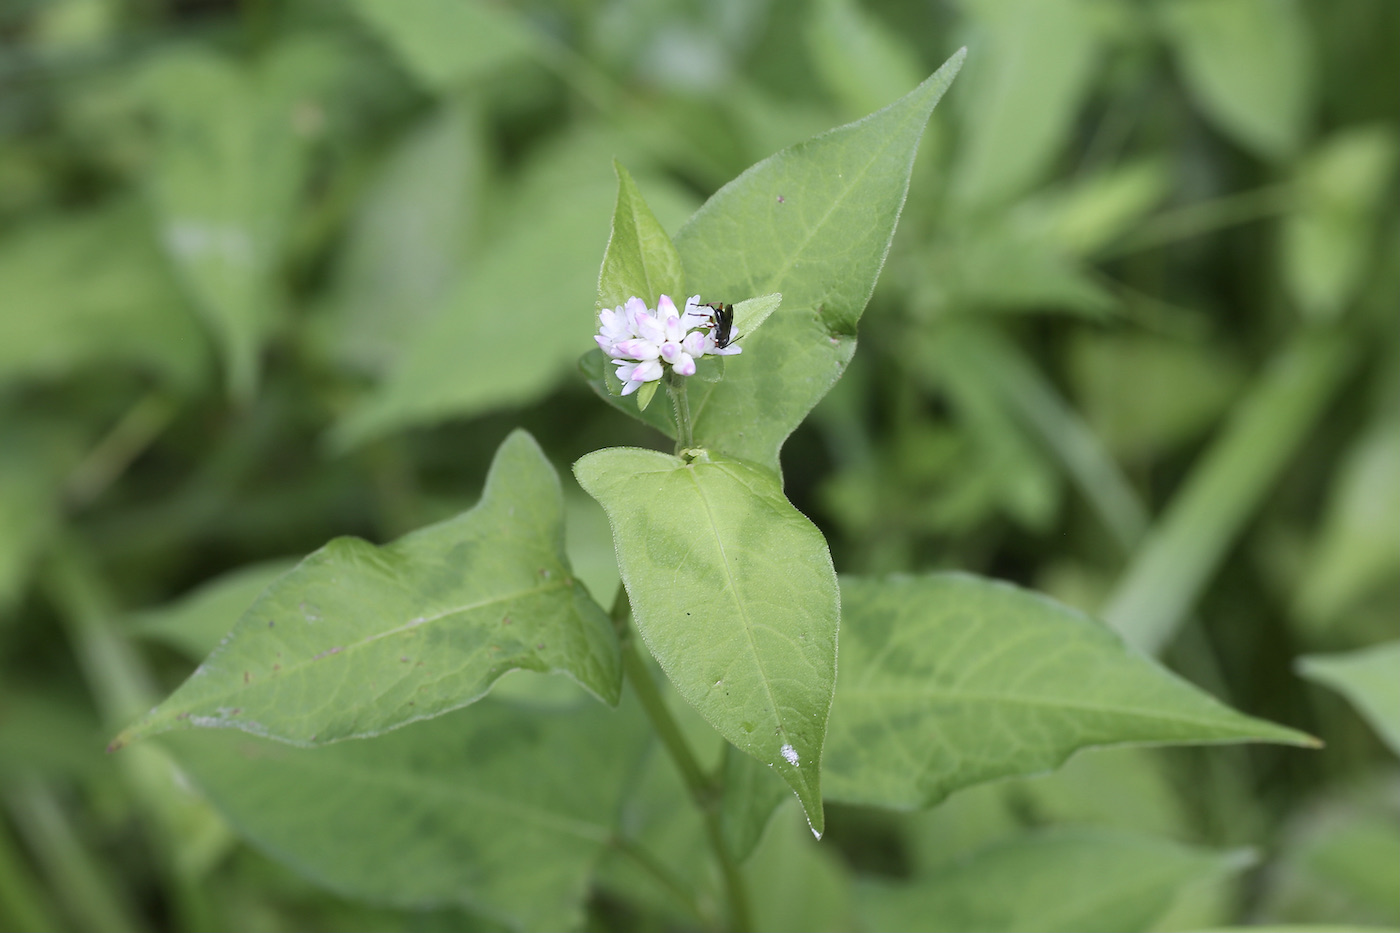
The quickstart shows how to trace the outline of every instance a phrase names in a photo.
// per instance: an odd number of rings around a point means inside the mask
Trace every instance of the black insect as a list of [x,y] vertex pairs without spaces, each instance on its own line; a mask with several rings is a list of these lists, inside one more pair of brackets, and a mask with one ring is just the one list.
[[731,341],[734,312],[732,304],[710,303],[706,305],[712,310],[712,318],[714,322],[712,333],[717,348],[722,349],[727,347]]

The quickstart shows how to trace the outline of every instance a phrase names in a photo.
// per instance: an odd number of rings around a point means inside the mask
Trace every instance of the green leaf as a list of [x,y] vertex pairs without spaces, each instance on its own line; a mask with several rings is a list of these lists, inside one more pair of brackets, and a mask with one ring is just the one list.
[[260,848],[320,884],[357,899],[408,907],[462,905],[527,930],[577,929],[591,869],[616,831],[616,816],[647,735],[634,703],[612,711],[590,703],[566,711],[546,713],[488,700],[462,711],[369,740],[305,750],[235,734],[196,731],[163,738],[193,782],[242,834]]
[[1291,213],[1283,226],[1281,271],[1286,285],[1303,312],[1314,319],[1329,320],[1339,317],[1365,284],[1374,248],[1375,215],[1383,208],[1397,158],[1397,137],[1391,126],[1367,126],[1337,133],[1303,161],[1297,179],[1298,209]]
[[611,231],[598,281],[598,308],[616,308],[632,297],[640,298],[653,309],[662,293],[667,295],[684,307],[684,272],[679,255],[669,236],[646,204],[632,177],[620,163],[613,161],[618,180],[618,190]]
[[40,423],[31,424],[0,409],[0,528],[5,529],[0,535],[0,629],[16,615],[9,610],[26,589],[31,574],[44,550],[63,520],[62,480],[77,458],[77,437],[64,436],[68,433]]
[[1190,744],[1255,741],[1316,745],[1307,735],[1234,712],[1127,646],[1109,629],[1092,619],[1035,593],[959,573],[878,580],[843,578],[841,672],[830,725],[824,777],[829,800],[907,808],[932,806],[957,789],[1001,777],[1035,774],[1058,766],[1079,748],[1117,744]]
[[854,921],[852,876],[836,851],[812,838],[806,830],[796,807],[781,807],[763,841],[744,867],[744,877],[748,887],[755,929],[771,931],[802,931],[806,933],[841,933],[860,928]]
[[1061,311],[1102,319],[1116,308],[1119,301],[1076,260],[1065,255],[1061,244],[1046,235],[1033,235],[1010,224],[1000,215],[960,228],[946,250],[940,250],[919,272],[928,289],[935,293],[947,293],[950,304],[981,310],[1037,312]]
[[969,69],[961,145],[954,165],[950,192],[957,203],[969,208],[987,207],[1014,197],[1039,179],[1074,128],[1078,111],[1091,86],[1100,48],[1092,5],[1078,0],[1005,0],[967,4],[979,51]]
[[781,306],[782,298],[780,292],[751,298],[735,303],[733,307],[734,314],[731,340],[735,341],[752,333],[768,319]]
[[920,80],[922,67],[906,38],[890,33],[879,20],[852,0],[820,0],[808,19],[804,36],[812,65],[830,93],[841,105],[844,111],[853,115],[869,113],[885,106],[904,94],[906,89]]
[[975,449],[980,480],[990,486],[1003,510],[1015,520],[1033,529],[1045,529],[1053,518],[1061,489],[1060,477],[1047,456],[1018,421],[1004,392],[997,382],[998,374],[1005,370],[1004,361],[997,359],[997,343],[984,326],[955,320],[910,337],[911,354],[926,361],[922,367],[934,377]]
[[641,386],[636,393],[636,403],[639,411],[644,411],[648,408],[658,389],[659,385],[659,381],[652,381]]
[[484,196],[487,152],[477,108],[462,102],[446,103],[409,131],[391,150],[358,206],[337,264],[328,307],[318,319],[324,339],[337,359],[357,370],[381,375],[397,358],[409,333],[441,307],[463,270],[467,247]]
[[274,582],[297,566],[298,560],[285,559],[266,561],[241,567],[205,583],[169,605],[139,613],[133,618],[130,631],[135,634],[162,642],[197,660],[209,655],[234,628],[243,614]]
[[1327,686],[1346,697],[1393,751],[1400,756],[1400,640],[1342,654],[1304,656],[1298,660],[1298,672],[1310,680]]
[[776,475],[741,461],[703,456],[692,463],[656,451],[613,447],[588,454],[574,465],[580,483],[608,512],[621,571],[641,636],[681,695],[730,742],[775,769],[800,798],[815,833],[823,830],[820,789],[822,746],[834,682],[839,611],[835,576],[822,534],[784,498]]
[[279,580],[244,614],[228,638],[173,695],[115,741],[116,747],[138,738],[180,728],[233,728],[295,744],[318,745],[348,738],[373,736],[415,720],[436,716],[478,700],[502,674],[515,669],[565,672],[601,699],[616,704],[620,688],[620,662],[612,624],[572,575],[563,551],[563,501],[557,475],[529,434],[517,430],[502,445],[492,465],[480,505],[456,518],[418,531],[382,548],[351,537],[334,540]]
[[256,69],[247,69],[211,52],[184,49],[157,57],[142,77],[141,88],[152,103],[159,134],[148,181],[164,243],[223,353],[230,393],[247,399],[257,386],[260,345],[275,327],[280,294],[275,279],[290,221],[307,173],[309,146],[325,120],[315,98],[339,63],[327,47],[305,42],[281,46]]
[[740,861],[746,860],[758,845],[777,807],[789,798],[787,788],[772,771],[761,766],[755,758],[735,752],[726,744],[722,778],[723,795],[720,813],[721,832],[726,846],[733,857]]
[[538,43],[528,25],[503,5],[479,0],[355,0],[351,5],[382,37],[415,76],[429,89],[441,91],[476,80],[534,52]]
[[[402,427],[479,414],[505,406],[529,402],[545,394],[593,343],[599,262],[608,240],[607,218],[615,201],[616,186],[606,160],[620,142],[610,137],[567,137],[561,158],[530,167],[521,187],[512,192],[512,220],[503,229],[488,231],[491,237],[436,314],[406,335],[403,349],[383,384],[334,428],[333,442],[345,447]],[[653,181],[651,205],[663,220],[686,215],[694,201],[674,186]]]
[[778,470],[778,448],[841,374],[854,351],[854,332],[882,267],[907,191],[914,155],[928,117],[962,64],[961,50],[924,83],[888,108],[780,152],[755,165],[716,193],[675,237],[692,290],[708,301],[728,301],[781,292],[783,306],[744,346],[744,354],[727,364],[724,381],[691,389],[695,444]]
[[1072,256],[1090,256],[1116,244],[1170,193],[1172,178],[1167,162],[1160,158],[1143,158],[1104,169],[1082,178],[1077,177],[1040,194],[1013,209],[1016,225],[1031,229],[1043,241]]
[[1251,851],[1214,852],[1156,838],[1097,828],[1056,828],[1027,833],[995,843],[924,879],[906,884],[867,882],[858,889],[860,907],[869,928],[892,931],[951,931],[980,930],[1088,933],[1119,933],[1148,930],[1171,906],[1176,895],[1189,885],[1239,872],[1255,861]]
[[1093,432],[1118,457],[1143,463],[1199,436],[1216,422],[1238,394],[1244,381],[1241,366],[1223,347],[1204,341],[1188,342],[1140,332],[1110,333],[1084,331],[1073,335],[1068,354],[1069,378]]
[[64,380],[87,367],[135,366],[181,388],[196,385],[208,362],[207,346],[167,262],[150,232],[149,218],[137,204],[119,200],[88,212],[31,221],[0,241],[0,291],[9,310],[0,316],[0,387],[22,380]]
[[1354,604],[1370,593],[1380,591],[1400,574],[1400,429],[1389,411],[1362,434],[1343,456],[1329,493],[1325,518],[1310,559],[1297,583],[1296,603],[1299,614],[1317,629],[1339,621]]
[[1395,879],[1400,876],[1400,799],[1394,770],[1383,770],[1359,781],[1334,782],[1301,808],[1294,808],[1278,833],[1279,844],[1250,917],[1282,931],[1309,930],[1325,933],[1335,930],[1393,931],[1400,923],[1400,900]]
[[1205,115],[1238,143],[1266,158],[1281,159],[1294,153],[1302,141],[1311,106],[1312,66],[1308,24],[1299,4],[1293,0],[1173,0],[1156,5],[1165,34],[1171,43],[1187,85]]

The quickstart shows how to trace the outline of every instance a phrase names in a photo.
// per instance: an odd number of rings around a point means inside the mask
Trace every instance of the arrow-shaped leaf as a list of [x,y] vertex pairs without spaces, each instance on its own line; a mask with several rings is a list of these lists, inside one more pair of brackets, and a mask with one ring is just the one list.
[[575,473],[584,489],[608,511],[621,571],[641,635],[679,692],[730,742],[775,769],[800,798],[815,832],[824,829],[819,783],[823,741],[834,682],[839,609],[834,571],[824,537],[783,495],[777,475],[753,465],[729,459],[687,461],[655,451],[613,447],[591,453],[575,463]]
[[832,799],[868,805],[928,807],[961,787],[998,778],[1039,773],[1059,766],[1079,748],[1118,744],[1191,744],[1258,741],[1314,746],[1316,741],[1301,733],[1235,712],[1128,646],[1107,626],[1042,596],[1001,583],[960,574],[937,574],[920,578],[842,579],[842,672],[832,713],[825,767],[826,793]]
[[481,504],[458,517],[418,531],[382,548],[352,537],[334,540],[272,585],[242,617],[224,643],[166,701],[116,739],[114,746],[173,729],[195,727],[232,728],[296,744],[317,745],[348,738],[369,736],[470,704],[486,693],[497,678],[513,669],[565,672],[603,700],[616,704],[620,688],[620,663],[614,632],[605,613],[573,578],[563,550],[563,499],[557,476],[531,436],[518,430],[503,443],[492,465]]

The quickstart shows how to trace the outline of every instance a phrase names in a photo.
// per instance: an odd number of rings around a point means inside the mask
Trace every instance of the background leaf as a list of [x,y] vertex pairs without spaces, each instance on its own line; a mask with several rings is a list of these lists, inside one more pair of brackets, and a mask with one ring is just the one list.
[[1302,311],[1315,319],[1330,320],[1341,314],[1359,293],[1372,258],[1374,234],[1372,228],[1394,173],[1399,147],[1394,128],[1375,125],[1348,129],[1328,139],[1300,164],[1297,180],[1299,205],[1284,225],[1282,239],[1284,280]]
[[164,257],[150,235],[148,218],[138,204],[125,200],[105,204],[95,210],[40,219],[0,240],[0,292],[6,296],[8,312],[0,315],[0,386],[22,381],[64,379],[89,368],[120,366],[145,371],[179,388],[196,386],[208,361],[207,347]]
[[956,573],[882,580],[843,578],[841,668],[824,766],[827,797],[833,800],[907,808],[933,805],[958,788],[1001,777],[1032,774],[1061,765],[1076,749],[1104,744],[1268,741],[1307,745],[1313,741],[1301,733],[1235,713],[1126,646],[1106,627],[1075,611],[1008,585]]
[[960,67],[964,56],[960,51],[920,86],[884,110],[768,157],[716,193],[675,237],[692,290],[709,300],[732,301],[781,292],[784,304],[746,344],[744,355],[727,367],[725,379],[691,398],[695,443],[776,469],[779,447],[843,371],[854,350],[854,331],[882,266],[907,192],[914,155],[930,114]]
[[355,0],[351,4],[397,54],[410,71],[430,90],[444,91],[480,78],[535,51],[539,42],[526,23],[502,5],[478,0]]
[[1290,0],[1173,0],[1155,5],[1187,84],[1205,114],[1238,143],[1264,158],[1281,159],[1296,152],[1310,116],[1313,72],[1308,40],[1308,26],[1299,4]]
[[1345,654],[1303,656],[1298,660],[1299,672],[1309,679],[1332,688],[1347,698],[1396,754],[1400,756],[1400,640]]
[[905,94],[908,88],[922,80],[923,70],[912,48],[899,36],[891,33],[882,22],[853,0],[819,0],[807,21],[804,37],[812,63],[820,78],[848,115],[855,116],[870,113],[886,106]]
[[619,563],[640,634],[678,691],[730,742],[775,769],[799,797],[815,832],[821,833],[820,762],[835,673],[838,607],[835,576],[822,534],[784,498],[776,477],[747,463],[719,458],[691,463],[658,452],[631,448],[612,448],[590,453],[574,465],[580,483],[608,512]]
[[[396,364],[373,394],[350,410],[336,427],[332,439],[346,447],[390,431],[535,400],[549,390],[593,342],[599,261],[608,240],[608,219],[615,202],[616,182],[609,170],[610,158],[624,143],[605,137],[569,140],[560,153],[529,168],[514,195],[517,206],[505,228],[488,230],[485,246],[450,291],[441,308],[408,333]],[[651,207],[664,222],[678,222],[693,206],[693,198],[671,184],[647,184]]]
[[341,63],[329,46],[306,42],[280,46],[254,69],[246,69],[214,53],[191,48],[158,56],[139,79],[143,96],[151,101],[158,129],[157,155],[150,169],[149,188],[159,219],[162,240],[222,351],[229,390],[242,400],[251,396],[258,378],[260,345],[276,326],[281,295],[275,279],[292,214],[308,170],[309,143],[320,133],[325,116],[316,99]]
[[1400,430],[1388,412],[1346,451],[1329,497],[1322,527],[1313,551],[1297,582],[1296,603],[1300,616],[1318,628],[1336,622],[1369,593],[1382,592],[1400,576]]
[[[455,519],[419,530],[382,549],[349,537],[335,540],[276,582],[243,616],[229,637],[178,690],[113,744],[182,727],[233,728],[303,746],[371,735],[464,706],[480,698],[501,675],[516,668],[566,672],[603,700],[616,704],[621,675],[614,630],[606,615],[572,577],[563,550],[563,500],[556,474],[528,433],[516,431],[501,445],[479,505]],[[326,698],[314,704],[288,703],[287,696]]]
[[338,258],[330,296],[318,321],[334,356],[355,370],[381,375],[396,361],[407,335],[435,313],[469,265],[468,248],[480,219],[486,179],[486,158],[479,108],[466,101],[450,101],[412,127],[385,158],[356,211]]
[[959,107],[967,127],[955,164],[951,191],[959,205],[980,209],[1018,194],[1043,173],[1066,139],[1073,115],[1088,91],[1098,56],[1098,38],[1092,8],[1080,0],[988,0],[967,3],[978,52],[969,68],[967,95]]
[[1150,837],[1100,829],[1059,828],[1030,833],[994,844],[929,877],[904,886],[869,883],[858,889],[860,910],[872,928],[895,931],[954,931],[974,929],[1008,931],[1136,931],[1149,930],[1184,886],[1204,879],[1239,872],[1254,860],[1250,851],[1214,852]]
[[577,927],[590,869],[609,844],[627,781],[646,740],[641,718],[631,704],[612,711],[590,703],[565,711],[546,713],[490,701],[374,739],[303,750],[234,733],[198,731],[169,735],[162,740],[207,798],[244,835],[322,885],[373,902],[412,907],[460,904],[532,931]]
[[723,798],[721,803],[720,824],[724,840],[734,858],[742,862],[748,859],[760,842],[777,808],[788,799],[788,788],[753,756],[735,753],[726,745],[722,776]]
[[295,558],[261,562],[239,568],[203,584],[169,605],[137,614],[132,620],[131,631],[135,634],[163,642],[197,660],[209,655],[234,628],[241,617],[273,583],[299,565]]

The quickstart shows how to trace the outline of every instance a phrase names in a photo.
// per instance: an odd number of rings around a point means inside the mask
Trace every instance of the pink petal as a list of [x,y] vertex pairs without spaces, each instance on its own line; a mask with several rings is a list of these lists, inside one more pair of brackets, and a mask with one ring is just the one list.
[[656,343],[643,339],[634,339],[619,342],[615,345],[619,355],[640,361],[655,359],[659,354],[659,349]]
[[649,315],[639,316],[637,323],[637,333],[643,339],[658,345],[666,341],[667,337],[664,327],[657,320]]

